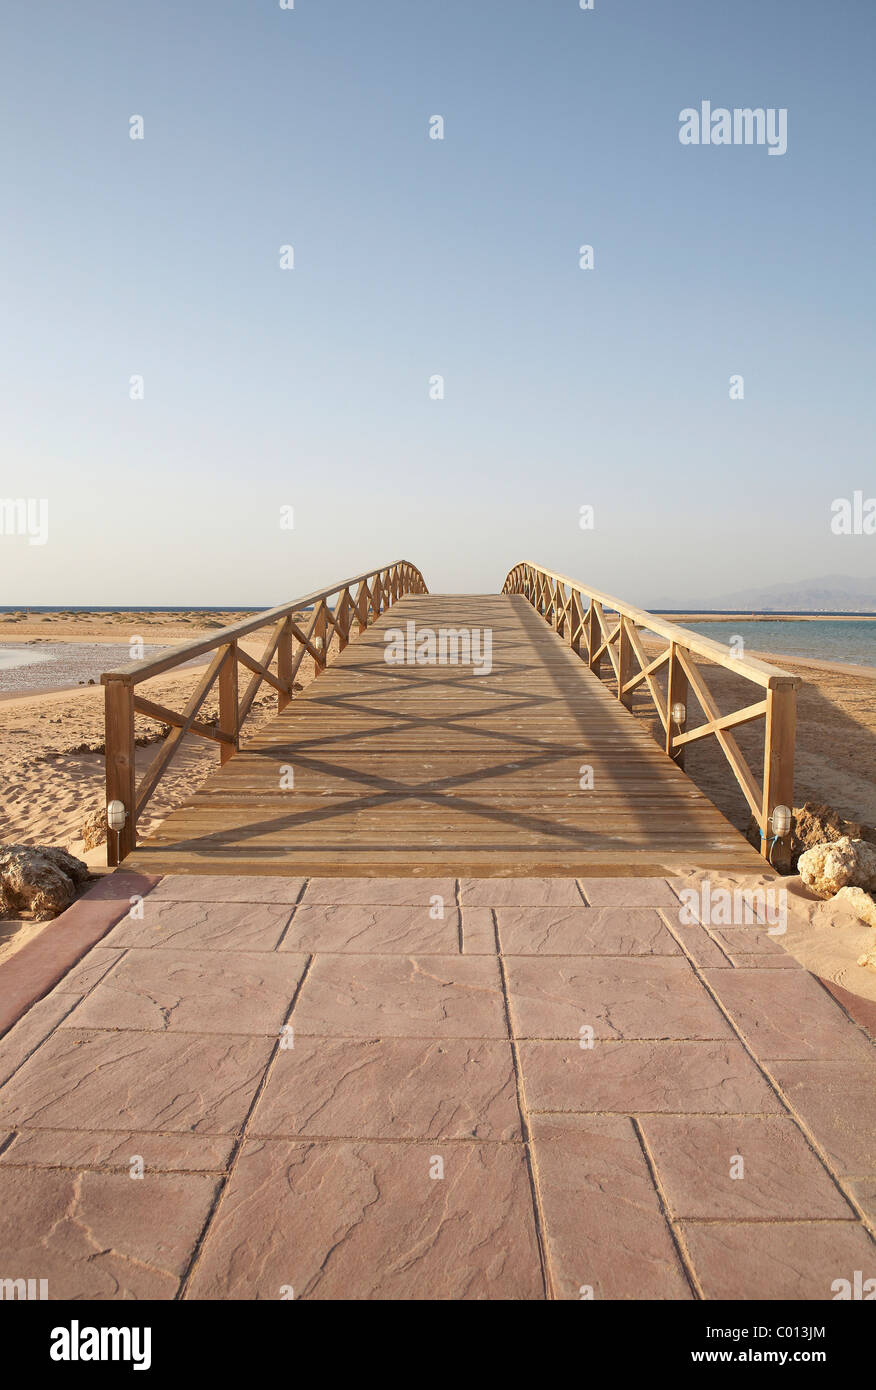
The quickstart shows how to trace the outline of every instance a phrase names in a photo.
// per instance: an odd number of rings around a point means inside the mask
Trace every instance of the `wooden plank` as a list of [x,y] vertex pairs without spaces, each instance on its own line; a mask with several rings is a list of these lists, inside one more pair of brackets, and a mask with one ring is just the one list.
[[[135,695],[133,701],[134,711],[174,727],[182,727],[185,721],[181,714],[157,703]],[[222,732],[215,726],[194,719],[188,726],[188,732],[220,743],[233,741],[230,735]]]
[[716,724],[715,736],[756,818],[761,821],[761,792],[738,744],[732,734],[717,726],[720,722],[720,712],[700,672],[682,650],[677,653],[679,662],[685,673],[707,718]]
[[161,776],[194,721],[196,715],[216,680],[226,660],[227,649],[221,649],[214,658],[182,713],[182,721],[178,727],[173,728],[149,768],[138,790],[136,800],[136,815],[140,815],[155,791]]

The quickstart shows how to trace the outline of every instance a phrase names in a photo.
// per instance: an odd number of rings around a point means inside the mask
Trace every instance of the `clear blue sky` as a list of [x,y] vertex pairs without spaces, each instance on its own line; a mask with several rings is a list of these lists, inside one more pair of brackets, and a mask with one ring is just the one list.
[[[3,603],[273,603],[401,555],[417,562],[434,590],[497,590],[512,563],[528,557],[634,601],[701,600],[730,589],[826,573],[873,573],[876,538],[831,535],[830,500],[876,489],[874,462],[874,96],[876,9],[871,0],[597,0],[591,13],[572,0],[301,0],[288,12],[273,0],[84,0],[8,6],[3,23],[0,262],[4,329],[0,343],[0,495],[49,498],[49,544],[0,537]],[[678,140],[678,112],[705,99],[717,105],[788,108],[788,149],[683,147]],[[595,246],[595,270],[577,268],[581,243]],[[429,377],[445,375],[445,400],[429,400]],[[579,529],[580,505],[595,506],[596,530]],[[744,375],[745,401],[729,400],[729,377]],[[295,531],[279,529],[280,506],[295,506]],[[427,138],[433,114],[446,119],[444,142]],[[144,376],[145,400],[128,399],[130,376]],[[145,140],[129,140],[129,117],[144,117]],[[279,269],[282,245],[294,245],[295,270]]]

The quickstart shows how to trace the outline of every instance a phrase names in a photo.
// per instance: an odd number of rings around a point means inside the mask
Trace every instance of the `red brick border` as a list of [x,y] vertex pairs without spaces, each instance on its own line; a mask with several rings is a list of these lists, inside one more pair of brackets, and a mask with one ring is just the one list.
[[817,977],[825,987],[843,1007],[856,1023],[864,1029],[875,1042],[876,1040],[876,1003],[854,993],[831,981]]
[[160,882],[160,877],[123,871],[108,875],[0,966],[0,1038],[16,1023],[34,1003],[45,996],[128,911],[132,895],[147,895]]

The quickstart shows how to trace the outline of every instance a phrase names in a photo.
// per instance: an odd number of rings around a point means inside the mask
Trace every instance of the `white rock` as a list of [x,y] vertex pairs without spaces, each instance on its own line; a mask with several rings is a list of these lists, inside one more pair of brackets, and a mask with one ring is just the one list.
[[847,886],[840,889],[835,897],[835,901],[844,903],[850,907],[862,921],[876,929],[876,901],[860,887],[852,886]]
[[801,855],[798,864],[798,871],[804,884],[821,897],[831,897],[847,886],[857,887],[867,891],[876,890],[876,847],[865,841],[844,836],[834,842],[819,844]]

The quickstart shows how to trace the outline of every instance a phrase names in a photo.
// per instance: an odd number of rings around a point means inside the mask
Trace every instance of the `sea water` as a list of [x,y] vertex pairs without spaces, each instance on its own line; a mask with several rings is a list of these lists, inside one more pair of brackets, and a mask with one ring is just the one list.
[[682,626],[729,646],[733,637],[742,637],[745,653],[759,652],[862,666],[876,667],[876,621],[823,619],[745,621],[732,619],[702,622],[685,622]]

